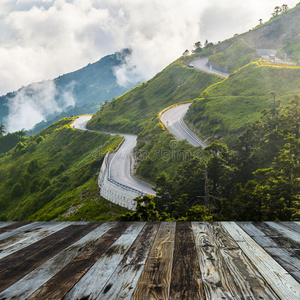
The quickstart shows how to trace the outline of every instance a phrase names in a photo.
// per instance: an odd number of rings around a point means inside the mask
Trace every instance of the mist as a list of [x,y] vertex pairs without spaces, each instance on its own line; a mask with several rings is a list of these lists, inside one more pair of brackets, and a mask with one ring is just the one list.
[[39,83],[35,83],[19,90],[14,97],[10,99],[8,103],[9,113],[8,117],[5,120],[7,131],[12,132],[24,129],[27,130],[32,129],[34,125],[46,119],[53,114],[58,114],[63,111],[66,107],[75,105],[75,100],[73,97],[72,92],[74,85],[72,84],[62,91],[58,91],[54,82],[50,80]]
[[[163,0],[151,0],[147,1],[129,0],[5,0],[0,2],[0,95],[17,90],[22,86],[45,80],[51,80],[63,74],[74,71],[98,60],[104,56],[117,52],[124,48],[130,48],[132,52],[126,63],[114,70],[119,86],[126,86],[130,83],[142,82],[148,80],[180,56],[186,49],[192,50],[195,42],[201,41],[203,45],[206,39],[210,42],[218,42],[255,27],[262,18],[264,23],[269,20],[276,5],[283,5],[276,0],[254,0],[250,2],[246,0]],[[6,124],[9,131],[17,130],[21,128],[30,128],[36,123],[46,118],[48,113],[60,112],[63,108],[73,102],[72,96],[66,94],[62,104],[55,102],[56,89],[52,81],[45,81],[44,83],[31,85],[29,89],[37,90],[32,97],[25,91],[18,92],[9,105],[9,116]],[[290,7],[294,7],[298,1],[290,0],[284,2]]]

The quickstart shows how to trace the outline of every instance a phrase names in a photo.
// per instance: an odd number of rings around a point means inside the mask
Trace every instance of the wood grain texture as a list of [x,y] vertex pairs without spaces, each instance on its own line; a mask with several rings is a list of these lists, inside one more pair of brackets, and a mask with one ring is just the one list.
[[298,244],[295,245],[300,246],[300,236],[299,232],[296,231],[287,227],[280,223],[276,222],[263,222],[266,224],[270,227],[274,229],[278,232],[283,236],[293,240],[293,241]]
[[238,222],[237,224],[251,237],[275,260],[284,268],[300,283],[300,260],[295,257],[292,253],[283,248],[272,239],[261,231],[250,222]]
[[20,279],[55,255],[68,246],[73,243],[98,226],[98,224],[91,223],[87,225],[71,225],[39,241],[0,260],[0,291],[2,291]]
[[97,299],[105,300],[116,299],[131,299],[133,293],[142,272],[144,268],[144,265],[151,249],[157,233],[159,227],[159,223],[147,223],[129,250],[126,254],[116,270],[111,277],[107,282],[98,296]]
[[295,231],[299,234],[300,234],[300,225],[299,225],[294,222],[279,222],[280,224],[289,228]]
[[[17,222],[0,222],[0,229],[3,230],[1,228],[9,226],[16,223]],[[2,233],[1,230],[0,233]]]
[[0,239],[1,241],[1,237],[3,233],[10,232],[16,229],[29,224],[32,222],[11,222],[11,224],[9,224],[6,226],[1,226],[0,231]]
[[1,228],[4,232],[0,234],[0,241],[4,240],[25,231],[32,230],[32,229],[37,227],[42,224],[44,223],[42,222],[33,222],[35,223],[29,222],[17,222],[19,223],[12,224],[12,225],[7,227]]
[[175,300],[192,299],[205,299],[204,291],[202,283],[201,275],[195,243],[193,233],[190,222],[176,222],[176,230],[174,251],[173,260],[173,265],[171,278],[170,295],[169,299]]
[[[299,234],[283,226],[278,227],[276,223],[261,222],[257,223],[252,223],[267,235],[279,245],[283,248],[290,252],[296,257],[300,260],[300,243],[298,240]],[[292,233],[289,235],[290,231]]]
[[146,299],[168,299],[169,297],[171,278],[172,267],[174,246],[175,232],[175,228],[176,224],[169,222],[161,222],[157,235],[150,253],[142,273],[140,279],[134,292],[132,299]]
[[135,240],[144,226],[145,226],[145,222],[137,222],[130,225],[125,232],[121,235],[119,239],[111,245],[99,259],[70,291],[64,298],[65,300],[82,299],[90,299],[88,300],[96,299],[99,293],[112,275]]
[[[30,297],[27,299],[62,299],[71,289],[88,271],[97,261],[102,255],[124,232],[130,224],[128,221],[123,223],[110,223],[102,229],[102,225],[100,229],[102,233],[97,230],[96,235],[92,231],[93,236],[91,241],[85,245],[81,245],[78,251],[78,255],[74,256],[72,253],[72,257],[64,267],[48,281],[43,285]],[[72,244],[72,252],[74,248],[78,248],[78,244]]]
[[[30,299],[49,299],[51,295],[46,293],[49,286],[52,291],[55,289],[60,290],[64,287],[63,282],[56,284],[58,283],[51,279],[74,259],[84,252],[87,249],[111,228],[116,225],[116,222],[108,222],[103,224],[99,223],[99,226],[84,236],[79,240],[65,249],[49,260],[12,285],[1,293],[0,294],[0,299],[4,298],[9,299],[26,299],[31,295]],[[74,275],[69,273],[67,278],[72,278]],[[32,295],[37,289],[39,291]]]
[[222,222],[222,224],[255,266],[272,288],[279,297],[281,299],[300,299],[300,286],[298,282],[283,268],[262,248],[234,222]]
[[234,281],[223,257],[209,228],[207,223],[201,222],[192,222],[192,225],[198,257],[206,299],[238,299],[241,297],[241,293]]
[[4,240],[0,241],[0,259],[1,259],[32,244],[58,231],[70,225],[66,222],[62,223],[55,223],[45,222],[45,223],[37,227],[30,230],[27,230]]
[[250,299],[270,299],[268,300],[278,299],[277,295],[274,292],[269,285],[234,240],[228,233],[224,227],[219,223],[208,223],[209,230],[215,240],[217,247],[219,248],[222,255],[234,281],[239,289],[241,293],[241,298]]

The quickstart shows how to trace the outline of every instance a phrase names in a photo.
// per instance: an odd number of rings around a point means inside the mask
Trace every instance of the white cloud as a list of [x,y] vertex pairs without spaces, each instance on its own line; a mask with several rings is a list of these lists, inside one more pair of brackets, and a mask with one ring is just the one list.
[[63,91],[60,91],[60,97],[57,99],[58,92],[54,82],[51,80],[38,83],[32,84],[23,89],[19,90],[14,97],[8,101],[9,114],[5,121],[7,130],[11,132],[23,129],[31,129],[35,124],[40,122],[52,114],[62,112],[64,108],[75,105],[75,101],[72,95],[72,92],[74,84],[72,84]]
[[[50,79],[62,74],[78,69],[107,55],[126,47],[132,47],[133,53],[128,65],[117,71],[120,83],[125,84],[128,79],[137,77],[141,80],[148,79],[182,54],[185,49],[191,49],[194,43],[199,40],[203,42],[207,39],[214,42],[228,38],[236,33],[240,33],[257,25],[260,18],[265,21],[269,18],[274,7],[279,4],[277,0],[254,0],[250,2],[245,0],[148,0],[1,0],[0,5],[0,94],[15,90],[21,86],[46,79]],[[284,2],[293,7],[298,1],[289,0]]]

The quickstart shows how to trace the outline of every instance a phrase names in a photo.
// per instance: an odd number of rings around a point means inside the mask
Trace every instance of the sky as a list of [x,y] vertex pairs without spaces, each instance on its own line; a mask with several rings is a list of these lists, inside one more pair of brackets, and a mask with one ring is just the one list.
[[[268,21],[275,6],[286,4],[291,8],[295,6],[299,0],[287,0],[281,3],[275,0],[140,0],[0,0],[0,95],[17,90],[24,86],[35,83],[27,88],[18,92],[9,104],[9,114],[5,121],[6,128],[11,132],[24,128],[29,129],[39,122],[46,119],[49,114],[60,112],[70,105],[74,105],[75,101],[72,96],[72,86],[64,91],[61,103],[56,103],[55,98],[58,92],[51,80],[63,74],[74,71],[98,60],[104,56],[117,52],[124,48],[129,48],[133,51],[126,64],[114,71],[119,84],[125,86],[129,83],[134,83],[148,80],[181,55],[186,49],[192,50],[195,42],[200,41],[204,44],[205,40],[215,43],[252,29],[259,24],[259,20]],[[33,89],[35,97],[30,97]]]
[[[149,79],[178,57],[187,49],[191,50],[195,42],[200,40],[203,44],[206,39],[213,42],[221,41],[234,35],[248,30],[256,26],[260,18],[267,22],[276,5],[288,4],[289,7],[294,7],[299,0],[294,1],[288,0],[283,3],[276,0],[173,0],[21,0],[1,0],[0,5],[0,95],[16,90],[31,83],[54,78],[60,75],[73,71],[98,60],[102,57],[128,47],[134,50],[130,64],[136,66],[135,71],[140,80],[145,80]],[[123,79],[119,84],[127,84]]]

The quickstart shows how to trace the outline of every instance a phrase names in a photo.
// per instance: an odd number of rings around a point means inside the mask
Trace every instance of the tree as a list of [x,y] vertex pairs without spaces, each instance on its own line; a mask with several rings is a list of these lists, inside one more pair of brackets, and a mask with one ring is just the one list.
[[214,45],[212,42],[208,42],[208,40],[206,40],[204,46],[205,50],[206,49]]
[[278,16],[279,14],[282,10],[280,6],[276,6],[274,9],[274,11],[273,15]]
[[150,196],[146,195],[141,198],[142,197],[138,197],[133,200],[137,202],[136,210],[134,212],[130,212],[121,216],[120,219],[122,221],[159,221],[161,220],[161,216],[159,214],[155,209],[155,204],[153,201],[154,196]]
[[197,53],[202,51],[203,50],[202,47],[201,42],[199,41],[194,44],[194,48],[193,53]]
[[6,131],[5,130],[5,125],[4,124],[0,124],[0,136],[3,136]]
[[183,56],[189,56],[190,54],[189,50],[185,50],[183,54]]
[[284,13],[288,11],[288,5],[284,4],[281,6],[281,10],[283,14]]

